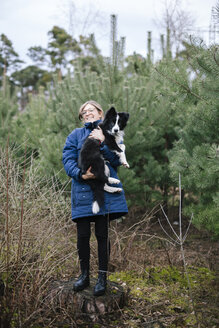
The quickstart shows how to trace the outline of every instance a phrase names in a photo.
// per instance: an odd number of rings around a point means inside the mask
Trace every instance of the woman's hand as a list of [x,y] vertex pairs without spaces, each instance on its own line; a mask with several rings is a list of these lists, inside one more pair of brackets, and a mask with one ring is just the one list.
[[95,179],[96,177],[91,171],[91,166],[90,166],[85,174],[82,175],[82,179],[86,180],[89,179]]
[[101,142],[103,142],[105,139],[105,137],[103,133],[101,128],[99,126],[98,128],[93,130],[90,134],[89,137],[92,138],[99,140]]

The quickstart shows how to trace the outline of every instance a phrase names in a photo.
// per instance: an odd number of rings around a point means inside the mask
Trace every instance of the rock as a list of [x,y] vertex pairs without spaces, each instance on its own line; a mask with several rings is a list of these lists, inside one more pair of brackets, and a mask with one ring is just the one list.
[[96,279],[92,278],[90,280],[90,286],[82,291],[76,293],[73,289],[74,280],[66,281],[53,281],[49,289],[49,292],[46,298],[46,306],[50,308],[55,313],[63,311],[73,318],[76,319],[76,318],[92,320],[92,322],[98,322],[99,318],[103,316],[114,312],[115,311],[119,312],[120,309],[126,304],[127,298],[127,294],[124,290],[123,287],[116,283],[115,282],[107,281],[107,289],[105,295],[96,297],[97,296],[93,296],[93,288],[96,283]]

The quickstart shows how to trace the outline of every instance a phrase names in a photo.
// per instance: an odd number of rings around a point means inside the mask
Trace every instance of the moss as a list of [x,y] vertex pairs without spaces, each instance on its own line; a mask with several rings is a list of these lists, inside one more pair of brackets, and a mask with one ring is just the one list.
[[[147,269],[146,272],[147,272],[149,277],[148,279],[150,283],[155,284],[159,284],[163,281],[164,283],[169,285],[178,283],[182,289],[184,287],[188,288],[188,283],[186,274],[182,271],[175,267],[171,267],[169,266],[167,267],[158,267]],[[199,267],[201,268],[195,267],[188,267],[187,269],[188,275],[190,282],[191,287],[195,287],[200,285],[200,283],[208,283],[214,279],[216,275],[207,268]]]
[[[183,327],[196,327],[196,318],[194,314],[192,302],[190,296],[192,291],[193,302],[194,306],[199,303],[203,293],[207,291],[211,293],[211,284],[215,277],[215,274],[207,268],[199,267],[188,267],[187,269],[191,287],[189,291],[187,278],[181,268],[167,266],[165,267],[154,267],[145,269],[144,273],[140,275],[134,271],[123,271],[114,273],[109,276],[110,280],[120,283],[123,287],[128,289],[131,297],[131,302],[145,302],[145,308],[153,306],[154,312],[156,308],[158,312],[170,316],[177,317],[180,315],[183,322]],[[173,328],[178,327],[178,323],[173,323]],[[131,322],[129,322],[131,328]]]
[[[188,284],[186,275],[182,271],[175,267],[166,266],[168,267],[155,267],[146,269],[143,275],[140,275],[133,271],[123,271],[114,273],[109,276],[110,280],[120,283],[125,287],[130,287],[137,293],[143,289],[153,286],[161,285],[168,286],[173,285],[178,288],[188,288]],[[187,268],[191,286],[193,287],[200,286],[201,283],[209,283],[215,278],[215,274],[206,268],[201,268],[189,267]]]
[[191,315],[187,316],[186,320],[185,318],[186,327],[194,326],[196,323],[196,318],[194,314],[189,314]]
[[111,281],[127,283],[132,284],[137,282],[139,283],[143,280],[139,277],[138,277],[137,273],[133,271],[120,271],[122,272],[117,272],[110,275],[109,277]]

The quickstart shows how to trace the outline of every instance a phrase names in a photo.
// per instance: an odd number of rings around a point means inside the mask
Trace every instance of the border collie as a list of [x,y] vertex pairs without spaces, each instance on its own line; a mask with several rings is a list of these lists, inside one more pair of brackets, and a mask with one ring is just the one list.
[[[96,177],[96,179],[90,179],[86,180],[86,183],[89,184],[93,192],[93,196],[92,213],[97,214],[104,202],[104,190],[111,193],[117,192],[121,192],[123,190],[121,188],[109,186],[108,184],[119,184],[120,180],[110,177],[109,176],[109,169],[104,160],[102,155],[100,151],[100,144],[99,140],[89,137],[85,141],[80,152],[78,164],[81,169],[82,174],[86,173],[89,167],[91,167],[91,171]],[[124,112],[117,113],[114,107],[111,107],[106,113],[104,120],[98,125],[102,130],[105,137],[105,143],[111,151],[115,152],[119,157],[121,164],[129,169],[129,165],[127,162],[125,154],[125,145],[120,143],[123,142],[124,130],[127,124],[129,118],[129,114]]]

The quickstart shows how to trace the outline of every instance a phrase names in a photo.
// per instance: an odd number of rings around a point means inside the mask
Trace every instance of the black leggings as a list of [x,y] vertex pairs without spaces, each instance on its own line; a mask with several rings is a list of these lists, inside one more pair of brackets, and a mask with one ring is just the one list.
[[90,242],[91,230],[90,223],[91,225],[91,220],[95,222],[95,234],[97,239],[98,247],[98,262],[100,271],[107,271],[110,252],[110,244],[108,236],[108,218],[105,216],[96,216],[91,218],[87,217],[85,218],[81,218],[77,220],[77,244],[78,252],[81,268],[83,271],[83,268],[89,268],[90,252]]

